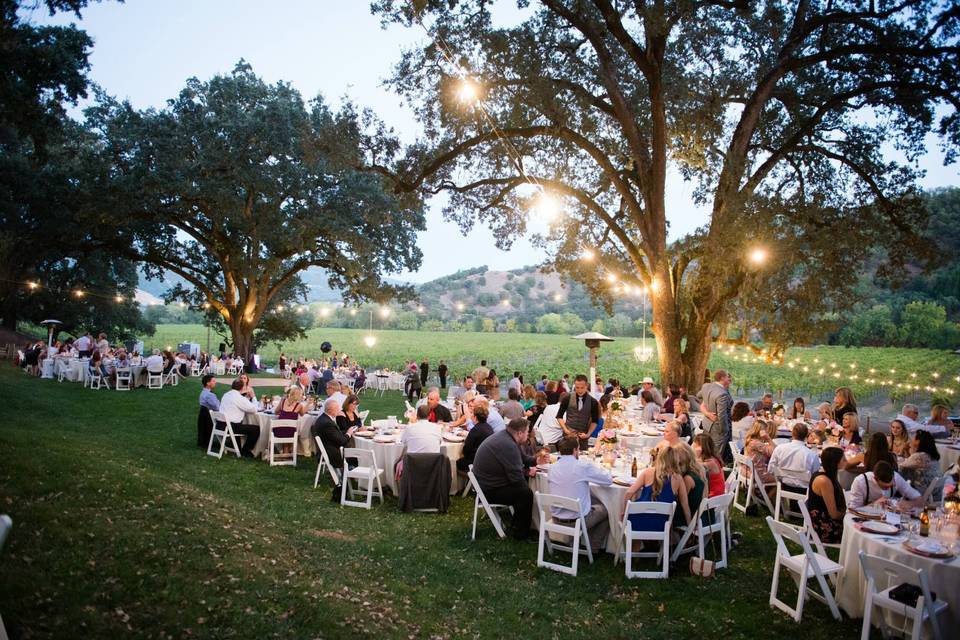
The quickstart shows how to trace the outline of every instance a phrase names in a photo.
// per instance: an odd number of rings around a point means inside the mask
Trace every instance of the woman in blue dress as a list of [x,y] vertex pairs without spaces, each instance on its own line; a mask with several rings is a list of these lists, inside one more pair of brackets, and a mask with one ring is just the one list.
[[[624,512],[628,500],[643,502],[679,503],[684,523],[689,523],[691,517],[686,485],[680,472],[679,455],[673,447],[659,449],[653,466],[644,469],[625,494],[623,506]],[[662,531],[667,519],[665,515],[645,514],[633,514],[628,518],[633,530],[654,531]],[[675,513],[675,518],[681,515]]]

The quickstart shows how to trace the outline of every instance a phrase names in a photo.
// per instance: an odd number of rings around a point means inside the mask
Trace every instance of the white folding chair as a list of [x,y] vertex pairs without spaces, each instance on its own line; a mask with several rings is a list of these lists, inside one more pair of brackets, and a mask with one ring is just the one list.
[[[829,557],[827,553],[826,548],[840,549],[840,543],[823,543],[813,525],[811,517],[805,501],[800,501],[799,504],[801,513],[803,520],[803,529],[814,546],[815,551],[821,555]],[[831,580],[836,584],[836,577],[831,575]]]
[[[790,472],[788,473],[775,473],[777,490],[774,506],[774,519],[781,522],[781,511],[785,517],[801,518],[802,514],[798,511],[789,510],[788,505],[791,500],[797,503],[807,500],[809,489],[809,472]],[[802,485],[808,488],[802,490],[798,487],[787,483],[786,480],[793,480],[795,484],[803,482],[805,476],[807,481]]]
[[365,423],[368,416],[369,416],[370,410],[366,410],[358,413],[358,417],[361,419],[361,425],[362,427]]
[[513,508],[507,505],[492,503],[488,502],[475,476],[472,471],[472,464],[468,472],[468,477],[471,484],[476,495],[473,516],[473,522],[471,539],[475,541],[477,527],[478,515],[481,507],[494,526],[497,533],[500,538],[506,537],[502,521],[497,510],[506,509],[513,515]]
[[[296,466],[297,462],[297,452],[299,436],[299,421],[288,419],[275,419],[271,421],[269,437],[269,462],[270,466]],[[294,428],[293,435],[289,437],[279,437],[275,435],[276,428]],[[292,453],[280,453],[276,451],[277,446],[282,446],[288,444],[292,445]]]
[[[933,600],[930,590],[927,575],[923,568],[917,569],[883,558],[860,551],[859,556],[861,566],[866,580],[866,591],[861,639],[865,640],[869,639],[873,617],[873,606],[879,607],[883,610],[878,618],[879,626],[884,638],[888,637],[891,630],[897,631],[899,635],[908,633],[911,640],[919,640],[925,623],[929,622],[934,638],[938,640],[942,638],[938,615],[948,609],[948,604],[942,600]],[[921,594],[913,607],[890,597],[891,590],[902,584],[909,584],[920,588]],[[903,626],[897,624],[902,619]]]
[[147,369],[147,389],[162,389],[164,376],[161,369],[153,370]]
[[[344,463],[342,475],[343,481],[343,490],[341,496],[341,505],[359,507],[370,509],[372,505],[372,500],[375,495],[383,502],[383,495],[380,477],[384,471],[376,467],[376,462],[372,451],[356,448],[341,448]],[[347,458],[356,458],[359,464],[351,470],[348,466]],[[357,501],[353,499],[355,494],[366,494],[365,501]],[[352,485],[351,480],[356,481],[356,489]],[[376,482],[376,489],[373,487]]]
[[[771,514],[776,512],[766,492],[767,485],[760,483],[754,468],[752,459],[733,450],[734,466],[741,466],[737,471],[736,476],[738,481],[735,491],[734,506],[745,513],[751,504],[760,501],[766,506]],[[739,495],[741,487],[745,490],[746,495],[743,505],[739,501]]]
[[178,365],[174,365],[169,371],[164,378],[163,383],[173,386],[177,386],[179,380]]
[[[242,456],[237,441],[237,436],[233,431],[231,423],[227,421],[223,413],[219,411],[210,411],[211,418],[213,425],[207,451],[207,455],[216,457],[221,460],[225,452],[231,453],[235,453],[238,458]],[[218,422],[223,422],[224,426],[222,429],[218,427]],[[242,433],[239,437],[243,438],[245,437]],[[214,444],[218,441],[218,446]]]
[[706,507],[707,499],[702,499],[695,514],[692,514],[692,519],[689,524],[679,526],[677,530],[681,531],[681,536],[674,548],[670,558],[670,562],[676,562],[680,555],[696,552],[698,548],[696,544],[687,545],[690,540],[699,529],[702,516]]
[[[776,541],[777,548],[769,601],[769,605],[780,609],[792,617],[796,622],[800,621],[805,603],[808,595],[828,605],[835,620],[841,620],[841,616],[827,578],[842,571],[843,567],[824,555],[814,552],[807,535],[790,525],[776,521],[771,516],[767,516],[766,521]],[[792,607],[778,598],[778,590],[781,568],[786,568],[798,584],[798,596],[796,606]],[[786,540],[802,548],[801,554],[791,554],[787,546]],[[821,589],[820,593],[808,588],[808,583],[811,578],[815,578]]]
[[192,361],[190,369],[190,377],[199,377],[202,373],[199,363]]
[[115,388],[117,391],[130,390],[132,386],[132,376],[130,368],[118,368],[116,371],[116,383]]
[[930,483],[923,494],[923,500],[922,504],[926,505],[935,503],[934,495],[939,491],[940,501],[943,499],[943,488],[947,475],[941,474],[938,478]]
[[110,389],[103,377],[102,372],[98,369],[94,370],[87,367],[87,377],[85,381],[85,386],[89,386],[90,389],[95,390],[99,390],[102,388]]
[[[670,544],[670,536],[672,521],[676,507],[676,502],[665,503],[661,502],[648,502],[628,501],[622,522],[622,534],[618,541],[614,562],[617,563],[622,553],[625,561],[625,574],[627,578],[667,578],[669,574]],[[654,531],[642,530],[634,530],[628,516],[636,514],[666,517],[663,528]],[[658,571],[634,571],[632,567],[633,558],[657,558],[662,568]],[[633,551],[633,541],[660,541],[660,549],[656,552]],[[623,550],[619,547],[623,544]]]
[[[539,514],[539,534],[537,566],[550,569],[573,576],[577,575],[579,555],[585,554],[592,565],[593,559],[587,526],[582,515],[578,515],[576,522],[573,526],[560,524],[554,520],[552,506],[580,514],[581,508],[579,499],[535,492],[535,497]],[[551,557],[556,549],[572,554],[572,566],[550,562],[544,559],[544,550],[545,546]],[[551,533],[563,537],[559,541],[552,538]]]
[[334,487],[340,485],[339,471],[333,467],[330,462],[326,451],[319,436],[314,436],[320,459],[318,463],[315,477],[314,488],[317,488],[323,470],[327,469],[333,481]]
[[703,516],[707,518],[710,524],[703,524],[702,519],[697,529],[699,558],[704,559],[706,542],[713,533],[720,533],[720,558],[714,561],[717,570],[728,566],[727,554],[729,549],[729,508],[733,501],[733,494],[725,493],[703,501],[705,505],[702,510]]

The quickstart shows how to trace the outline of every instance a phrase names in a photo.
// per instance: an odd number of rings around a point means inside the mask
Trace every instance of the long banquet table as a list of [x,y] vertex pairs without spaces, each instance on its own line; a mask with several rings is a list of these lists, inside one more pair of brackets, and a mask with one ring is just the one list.
[[862,618],[864,611],[866,584],[858,556],[859,551],[898,562],[916,569],[924,569],[928,577],[931,590],[937,594],[937,598],[946,601],[949,606],[948,611],[940,616],[942,638],[954,637],[960,626],[960,558],[955,557],[949,560],[937,559],[920,556],[905,549],[902,543],[911,535],[905,532],[895,536],[878,535],[865,532],[856,527],[852,514],[845,516],[839,563],[844,567],[840,574],[837,590],[837,603],[851,617]]

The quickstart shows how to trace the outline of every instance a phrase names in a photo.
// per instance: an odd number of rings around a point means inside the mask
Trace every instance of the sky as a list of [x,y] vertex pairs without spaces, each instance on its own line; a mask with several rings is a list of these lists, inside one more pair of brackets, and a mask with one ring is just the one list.
[[[360,106],[370,107],[408,142],[415,139],[420,128],[399,97],[381,85],[404,49],[426,41],[424,30],[393,26],[383,31],[377,18],[370,14],[368,0],[282,0],[271,2],[248,0],[127,0],[123,4],[107,1],[86,7],[79,22],[72,13],[49,17],[45,9],[35,9],[28,18],[39,23],[76,23],[94,39],[90,78],[115,97],[129,100],[137,108],[163,107],[167,99],[175,97],[190,77],[204,79],[230,71],[242,57],[268,82],[288,81],[308,99],[322,93],[327,102],[336,104],[346,95]],[[420,235],[419,244],[424,254],[421,268],[415,273],[397,274],[398,279],[422,283],[455,271],[485,265],[497,271],[542,263],[545,256],[524,239],[518,239],[508,252],[496,249],[491,231],[479,224],[465,237],[455,223],[443,221],[438,203],[433,203],[427,215],[427,230]],[[671,238],[680,237],[704,224],[708,216],[691,202],[693,186],[674,174],[667,182],[667,207]],[[956,166],[944,168],[934,138],[930,137],[930,153],[919,161],[928,174],[921,185],[928,188],[960,183]],[[509,9],[499,16],[502,21],[517,18],[509,3],[500,2]]]

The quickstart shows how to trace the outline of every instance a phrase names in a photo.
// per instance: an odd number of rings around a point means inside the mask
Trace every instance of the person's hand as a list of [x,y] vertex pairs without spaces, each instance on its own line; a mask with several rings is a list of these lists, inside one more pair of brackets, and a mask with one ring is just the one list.
[[357,427],[354,426],[349,428],[346,433],[348,436],[352,436],[357,430]]
[[537,477],[536,476],[538,471],[536,467],[530,467],[527,471],[527,475],[531,478]]
[[583,432],[578,432],[578,436],[580,440],[585,440],[589,438],[589,433]]

